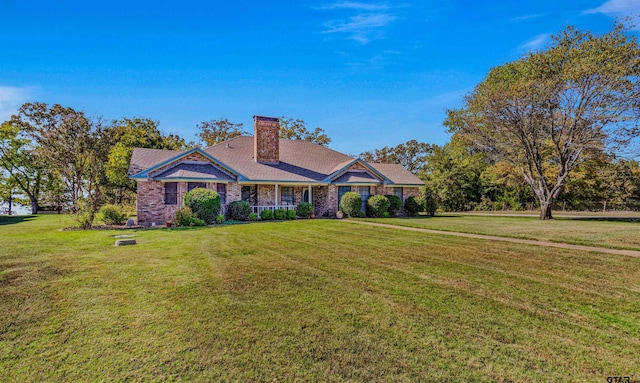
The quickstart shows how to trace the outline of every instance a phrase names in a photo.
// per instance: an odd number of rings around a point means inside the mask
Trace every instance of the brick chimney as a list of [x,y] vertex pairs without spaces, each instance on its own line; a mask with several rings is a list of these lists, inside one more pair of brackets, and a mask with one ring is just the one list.
[[254,157],[256,162],[270,164],[279,164],[279,119],[277,118],[258,116],[254,116]]

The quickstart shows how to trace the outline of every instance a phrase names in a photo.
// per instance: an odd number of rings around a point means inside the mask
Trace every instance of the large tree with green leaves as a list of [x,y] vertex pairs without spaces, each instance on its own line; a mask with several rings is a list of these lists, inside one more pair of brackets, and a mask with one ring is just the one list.
[[315,143],[327,147],[331,141],[322,128],[316,127],[313,131],[309,131],[306,127],[306,121],[299,119],[295,119],[284,116],[279,118],[280,132],[280,138],[295,140],[303,140]]
[[430,144],[419,142],[416,140],[410,140],[405,143],[401,143],[394,147],[385,147],[371,151],[363,152],[358,156],[366,162],[387,163],[392,163],[399,164],[414,174],[418,174],[423,171],[428,157],[432,152],[432,148]]
[[30,140],[25,135],[21,133],[18,127],[7,122],[0,125],[0,177],[2,177],[2,186],[3,192],[8,200],[14,200],[16,192],[27,197],[33,214],[37,212],[39,205],[40,193],[43,182],[43,167],[39,165]]
[[248,134],[248,132],[244,131],[242,123],[234,123],[225,118],[221,118],[202,122],[196,126],[199,131],[198,135],[201,141],[205,143],[208,147],[238,136]]
[[486,78],[465,99],[464,108],[449,111],[445,124],[454,132],[472,144],[485,150],[498,160],[508,161],[516,167],[533,190],[541,208],[540,219],[552,219],[551,207],[560,194],[571,172],[580,164],[609,152],[619,152],[630,147],[638,136],[638,123],[640,115],[640,48],[636,39],[624,25],[617,23],[611,31],[603,35],[597,35],[569,27],[553,37],[551,46],[542,51],[530,53],[518,60],[492,69]]
[[160,122],[145,118],[124,118],[112,121],[109,130],[109,139],[111,143],[105,168],[109,187],[108,193],[115,203],[121,203],[127,194],[132,198],[136,190],[136,183],[128,177],[128,169],[134,147],[145,148],[179,150],[185,149],[188,145],[181,137],[171,134],[165,135],[158,128]]
[[90,212],[94,212],[97,208],[100,201],[102,183],[104,176],[104,166],[109,145],[109,136],[100,119],[90,119],[82,112],[56,104],[50,106],[44,103],[34,102],[22,104],[17,114],[12,116],[10,124],[20,130],[20,134],[24,134],[33,144],[33,152],[37,166],[45,171],[49,178],[57,184],[64,185],[60,189],[65,195],[73,211],[78,211],[82,205],[87,205]]

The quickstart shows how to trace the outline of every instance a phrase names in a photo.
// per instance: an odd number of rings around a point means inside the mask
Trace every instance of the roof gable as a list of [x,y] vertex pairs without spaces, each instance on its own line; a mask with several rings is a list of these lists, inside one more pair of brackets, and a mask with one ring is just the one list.
[[[385,176],[370,165],[359,158],[356,158],[345,164],[340,164],[341,168],[339,168],[329,175],[325,180],[328,183],[354,182],[385,183],[389,181]],[[358,176],[355,171],[367,174],[368,176],[363,175]]]
[[135,179],[147,179],[155,172],[164,168],[173,163],[175,163],[195,154],[200,156],[221,168],[230,174],[239,178],[243,178],[242,174],[236,171],[219,160],[213,157],[198,147],[184,152],[178,152],[179,154],[173,156],[165,159],[164,160],[129,177]]

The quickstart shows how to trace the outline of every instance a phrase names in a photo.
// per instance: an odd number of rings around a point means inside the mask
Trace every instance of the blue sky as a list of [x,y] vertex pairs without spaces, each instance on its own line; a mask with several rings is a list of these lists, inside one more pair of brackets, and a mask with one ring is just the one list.
[[350,154],[404,142],[410,139],[444,145],[449,138],[442,124],[445,109],[461,105],[463,95],[471,90],[491,68],[517,58],[527,51],[544,47],[550,36],[569,24],[598,33],[607,32],[616,17],[640,14],[640,0],[550,1],[330,1],[160,1],[113,1],[103,2],[63,0],[40,1],[0,0],[0,121],[8,118],[25,101],[58,103],[110,119],[141,116],[160,121],[160,128],[167,133],[177,133],[187,139],[195,139],[196,123],[214,118],[223,118],[242,123],[251,132],[253,115],[287,116],[306,120],[308,128],[322,127],[333,140],[331,148]]

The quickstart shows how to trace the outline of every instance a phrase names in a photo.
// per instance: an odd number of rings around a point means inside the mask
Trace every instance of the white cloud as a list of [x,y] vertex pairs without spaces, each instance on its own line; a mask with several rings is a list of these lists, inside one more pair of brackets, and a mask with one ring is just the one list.
[[15,114],[20,106],[30,98],[33,92],[33,88],[25,87],[20,87],[0,86],[0,122],[8,120],[12,114]]
[[343,9],[350,9],[355,10],[370,11],[385,10],[390,8],[390,5],[380,3],[374,4],[369,3],[357,2],[344,1],[330,4],[324,6],[316,7],[316,9],[324,10]]
[[640,1],[636,0],[609,0],[605,2],[605,3],[598,7],[584,11],[583,13],[587,14],[602,13],[612,17],[629,16],[640,14]]
[[354,40],[362,44],[368,43],[371,39],[381,37],[384,33],[382,29],[397,18],[393,15],[385,13],[379,13],[377,14],[361,14],[344,19],[328,21],[325,25],[326,29],[321,33],[342,33],[347,35],[347,38]]
[[397,18],[389,11],[391,7],[388,3],[382,2],[368,2],[343,0],[313,8],[317,10],[328,11],[335,15],[333,19],[326,21],[323,25],[324,27],[323,34],[336,34],[364,45],[368,43],[372,40],[382,38],[385,34],[385,28]]
[[544,14],[528,14],[530,15],[525,15],[511,18],[511,19],[508,20],[511,22],[519,22],[532,19],[537,18],[544,16]]
[[543,48],[545,44],[549,41],[551,34],[545,33],[544,34],[540,34],[536,36],[530,40],[520,45],[519,48],[521,50],[530,51],[534,51]]

